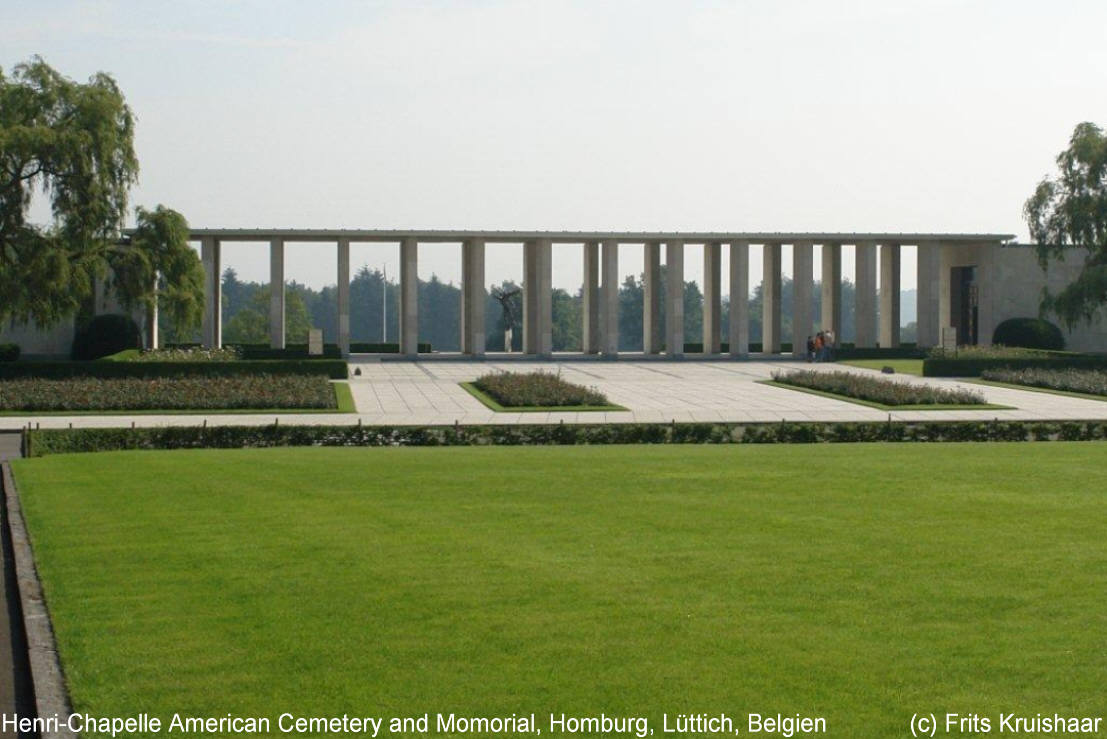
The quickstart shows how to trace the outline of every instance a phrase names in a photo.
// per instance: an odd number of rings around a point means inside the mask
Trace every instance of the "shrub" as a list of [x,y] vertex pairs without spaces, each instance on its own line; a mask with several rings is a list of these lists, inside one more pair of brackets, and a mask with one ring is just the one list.
[[824,372],[809,370],[786,372],[774,371],[772,377],[776,382],[830,393],[891,406],[910,405],[974,405],[986,403],[980,391],[935,387],[928,385],[885,379],[858,373],[840,371]]
[[359,447],[400,446],[540,445],[718,443],[777,443],[928,442],[1094,440],[1107,440],[1107,421],[1069,422],[975,421],[757,423],[749,424],[592,424],[392,427],[351,425],[343,426],[291,425],[243,426],[171,426],[144,428],[101,428],[36,430],[25,432],[25,455],[30,456],[129,449],[236,448],[290,446],[336,446]]
[[255,375],[225,377],[183,377],[154,379],[122,378],[104,379],[89,377],[60,380],[26,379],[10,380],[0,384],[0,410],[11,411],[170,410],[324,408],[337,408],[333,389],[325,376]]
[[272,348],[267,345],[253,344],[234,345],[242,359],[338,359],[342,356],[339,347],[335,344],[324,344],[322,355],[309,355],[307,344],[291,344],[283,348]]
[[1065,346],[1065,340],[1060,328],[1046,320],[1039,318],[1013,318],[1002,321],[995,329],[992,340],[993,344],[1014,347],[1049,350],[1063,350]]
[[1054,369],[1038,368],[1012,369],[1003,368],[984,370],[980,375],[985,379],[1014,384],[1057,390],[1107,396],[1107,370]]
[[94,317],[86,324],[78,328],[73,341],[72,350],[72,358],[76,360],[93,360],[128,349],[141,349],[141,334],[137,325],[131,317],[121,314],[103,314]]
[[0,343],[0,362],[10,362],[18,360],[21,353],[21,349],[17,344],[11,343]]
[[236,361],[243,358],[238,348],[231,346],[226,346],[219,349],[209,349],[201,347],[175,348],[158,349],[139,352],[124,357],[125,361],[146,362],[193,362]]
[[608,405],[608,399],[597,390],[565,381],[558,375],[545,372],[517,373],[500,372],[485,374],[474,381],[473,385],[490,396],[504,407],[540,407],[593,406]]
[[1029,369],[1033,368],[1054,369],[1107,369],[1107,356],[1083,354],[1050,352],[1015,348],[991,347],[971,351],[959,350],[957,356],[943,356],[939,353],[934,353],[923,362],[923,375],[929,377],[978,377],[983,371],[1001,369]]
[[[394,342],[385,343],[375,342],[352,342],[350,347],[351,353],[399,353],[400,349],[399,344]],[[430,343],[420,342],[417,346],[418,353],[432,353],[432,347]]]

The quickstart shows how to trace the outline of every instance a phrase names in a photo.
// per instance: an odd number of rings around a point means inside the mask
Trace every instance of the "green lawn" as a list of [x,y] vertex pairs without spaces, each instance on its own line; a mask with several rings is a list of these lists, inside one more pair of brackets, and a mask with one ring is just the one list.
[[1107,536],[1107,445],[1094,443],[313,449],[103,453],[18,460],[14,465],[76,709],[101,715],[192,714],[405,715],[442,711],[484,716],[536,711],[546,737],[548,714],[648,714],[659,737],[661,712],[800,713],[826,716],[830,737],[908,736],[913,712],[1102,714],[1107,671]]
[[854,359],[841,361],[837,363],[880,371],[884,366],[891,366],[897,374],[905,374],[923,376],[923,359]]

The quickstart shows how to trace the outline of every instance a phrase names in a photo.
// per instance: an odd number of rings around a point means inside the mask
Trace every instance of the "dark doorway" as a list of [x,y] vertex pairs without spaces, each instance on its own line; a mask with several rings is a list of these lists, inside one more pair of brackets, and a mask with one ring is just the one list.
[[958,345],[976,345],[978,341],[978,287],[976,281],[976,266],[965,266],[951,268],[950,283],[951,287],[950,296],[951,303],[950,314],[953,325],[956,329]]

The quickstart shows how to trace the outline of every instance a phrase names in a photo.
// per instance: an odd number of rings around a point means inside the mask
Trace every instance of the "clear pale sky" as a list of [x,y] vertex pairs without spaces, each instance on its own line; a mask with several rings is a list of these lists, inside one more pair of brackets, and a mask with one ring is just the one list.
[[[6,70],[37,53],[66,75],[81,81],[100,69],[115,76],[138,118],[136,143],[142,169],[133,204],[174,206],[196,227],[275,227],[996,232],[1027,236],[1020,208],[1081,120],[1107,123],[1107,2],[926,1],[912,2],[663,2],[553,2],[155,1],[39,0],[0,9],[0,63]],[[332,247],[289,246],[286,276],[318,287],[336,280]],[[268,280],[267,250],[258,246],[224,246],[224,262],[247,279]],[[439,245],[420,250],[420,275],[459,280],[459,249]],[[580,279],[580,248],[555,247],[554,284],[576,290]],[[488,282],[522,275],[519,248],[489,247]],[[353,246],[353,266],[397,267],[395,246]],[[640,248],[621,249],[621,272],[641,271]],[[703,258],[698,248],[688,248],[688,279],[701,279]],[[914,256],[904,253],[903,288],[915,286]],[[760,253],[753,250],[750,282],[760,279]],[[852,250],[846,249],[844,275],[852,277]]]

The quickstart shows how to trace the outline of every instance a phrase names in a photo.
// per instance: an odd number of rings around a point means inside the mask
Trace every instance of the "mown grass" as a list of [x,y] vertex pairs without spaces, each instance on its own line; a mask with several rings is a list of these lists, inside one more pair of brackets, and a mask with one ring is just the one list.
[[76,709],[101,715],[239,714],[417,714],[440,711],[487,715],[517,712],[650,715],[658,734],[661,712],[717,711],[824,714],[833,736],[906,736],[913,712],[1049,712],[1100,715],[1106,672],[1107,541],[1101,526],[1107,512],[1107,448],[1097,443],[740,447],[667,447],[307,449],[104,453],[16,461],[15,469]]
[[853,359],[849,360],[842,360],[836,363],[880,371],[886,366],[892,367],[896,374],[904,374],[922,376],[923,372],[923,359]]

